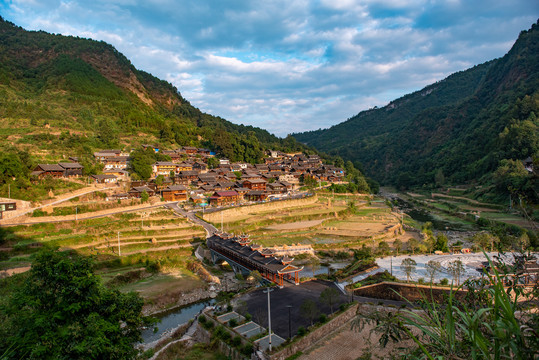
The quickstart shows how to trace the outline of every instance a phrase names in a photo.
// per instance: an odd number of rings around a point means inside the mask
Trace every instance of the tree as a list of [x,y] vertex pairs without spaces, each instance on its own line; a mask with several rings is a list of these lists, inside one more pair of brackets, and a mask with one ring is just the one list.
[[436,236],[436,241],[435,241],[433,250],[437,251],[436,250],[444,252],[449,252],[448,243],[448,237],[441,233],[440,234]]
[[208,168],[211,169],[218,167],[220,162],[219,161],[218,159],[214,157],[209,157],[207,161]]
[[143,190],[142,194],[141,195],[141,202],[144,203],[148,201],[149,199],[149,195],[146,190]]
[[405,258],[401,263],[400,267],[405,273],[407,277],[407,282],[409,282],[411,275],[416,272],[416,265],[417,265],[416,261],[410,258]]
[[339,296],[339,293],[335,288],[329,287],[325,289],[324,289],[321,294],[320,296],[320,300],[330,306],[331,312],[332,314],[333,312],[333,306],[336,302],[337,301]]
[[425,267],[428,277],[429,275],[430,283],[432,284],[434,283],[434,279],[437,273],[440,272],[441,268],[441,264],[437,261],[433,260],[429,260]]
[[448,271],[453,277],[457,284],[458,287],[459,285],[461,276],[465,274],[466,271],[464,266],[461,260],[457,259],[449,263],[448,267]]
[[166,178],[162,175],[158,175],[155,179],[155,183],[157,186],[161,186],[163,183],[165,179]]
[[402,245],[402,241],[398,238],[393,241],[393,246],[395,249],[397,253],[398,256],[399,254],[400,249],[401,251]]
[[95,275],[93,259],[76,255],[72,253],[44,250],[37,254],[29,274],[24,283],[11,297],[7,306],[8,324],[4,324],[9,330],[8,337],[0,339],[0,354],[9,347],[13,358],[48,359],[79,359],[83,358],[116,359],[133,359],[139,351],[133,345],[141,340],[140,327],[145,324],[141,313],[143,302],[139,295],[133,292],[126,294],[104,288],[99,276]]
[[319,259],[315,256],[312,256],[309,263],[311,267],[313,275],[314,278],[315,276],[315,274],[316,270],[320,268],[320,263]]
[[385,241],[381,241],[378,245],[379,252],[384,255],[387,255],[389,253],[390,249],[390,248],[387,242]]
[[476,233],[472,238],[473,242],[480,246],[480,247],[486,251],[490,249],[490,251],[493,251],[494,245],[495,244],[499,242],[499,239],[495,236],[490,233],[486,232],[479,232],[481,233]]
[[315,302],[312,300],[308,299],[304,301],[300,307],[300,312],[301,316],[310,321],[312,327],[315,318],[319,315],[319,311],[317,306]]
[[408,243],[408,246],[412,252],[413,255],[415,255],[415,250],[418,248],[419,244],[418,240],[414,238],[410,238],[407,243]]

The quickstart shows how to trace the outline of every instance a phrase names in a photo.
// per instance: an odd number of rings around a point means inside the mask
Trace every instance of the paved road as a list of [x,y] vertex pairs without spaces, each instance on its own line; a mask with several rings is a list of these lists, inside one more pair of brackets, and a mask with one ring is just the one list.
[[[78,220],[81,221],[98,218],[105,217],[112,215],[121,213],[134,212],[155,208],[162,207],[166,207],[166,204],[162,204],[152,205],[148,206],[134,209],[122,210],[111,212],[104,214],[97,215],[84,217],[80,214]],[[68,222],[72,222],[76,220],[74,218],[70,219],[52,220],[48,220],[42,221],[38,218],[35,218],[41,221],[28,222],[14,223],[6,223],[0,224],[0,227],[6,227],[22,225],[32,225],[40,223],[53,223]],[[6,221],[12,219],[5,219]]]
[[177,202],[172,204],[164,206],[171,209],[181,216],[185,217],[193,222],[202,226],[206,231],[207,237],[211,237],[214,233],[218,231],[217,228],[196,216],[196,211],[186,211],[179,206]]
[[114,187],[107,187],[105,188],[98,188],[87,191],[80,193],[76,193],[68,197],[62,198],[60,199],[47,204],[32,208],[13,217],[9,218],[10,219],[14,219],[22,216],[32,212],[35,210],[40,209],[58,204],[72,199],[78,197],[86,195],[94,192],[108,190],[108,189],[112,189]]

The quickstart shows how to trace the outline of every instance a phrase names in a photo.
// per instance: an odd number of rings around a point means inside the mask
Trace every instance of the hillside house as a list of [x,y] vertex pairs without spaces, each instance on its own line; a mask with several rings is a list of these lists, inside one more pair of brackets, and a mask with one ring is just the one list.
[[187,192],[187,187],[180,185],[172,185],[162,190],[162,196],[165,200],[166,201],[187,201],[188,197]]
[[58,163],[64,170],[64,177],[78,177],[83,175],[83,168],[84,168],[81,164],[73,162],[74,163],[66,163],[60,162],[62,163]]
[[64,176],[64,173],[65,169],[59,165],[57,164],[38,164],[31,173],[30,175],[40,177],[38,178],[43,178],[49,176],[55,178],[59,178]]
[[123,170],[127,169],[128,165],[130,159],[129,156],[113,156],[115,157],[110,157],[105,159],[101,161],[104,165],[104,169],[106,170],[119,169]]
[[133,187],[128,193],[130,197],[141,198],[142,195],[145,190],[149,196],[153,196],[155,195],[155,191],[149,187],[147,186],[139,186],[137,187]]
[[169,176],[171,172],[176,173],[177,166],[178,165],[172,162],[162,162],[158,161],[152,165],[152,168],[153,176],[163,175],[164,176]]
[[252,190],[256,190],[265,191],[266,189],[266,181],[264,180],[249,179],[244,181],[243,182],[243,186]]
[[236,191],[230,190],[226,191],[217,191],[208,199],[211,206],[212,205],[218,206],[229,205],[239,203],[240,199],[240,196]]
[[100,174],[96,175],[92,175],[89,177],[91,182],[101,184],[112,184],[117,183],[118,179],[115,175],[105,174]]

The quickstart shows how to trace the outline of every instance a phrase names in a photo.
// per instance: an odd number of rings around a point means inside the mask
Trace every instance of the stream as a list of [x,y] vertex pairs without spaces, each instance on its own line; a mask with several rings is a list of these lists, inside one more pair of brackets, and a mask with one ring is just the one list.
[[[212,299],[203,302],[199,302],[182,307],[170,310],[159,314],[153,317],[158,318],[158,322],[153,326],[142,331],[142,343],[146,344],[160,339],[164,335],[169,332],[186,323],[197,315],[200,311],[206,307],[214,304],[216,300]],[[153,331],[155,327],[158,331]]]

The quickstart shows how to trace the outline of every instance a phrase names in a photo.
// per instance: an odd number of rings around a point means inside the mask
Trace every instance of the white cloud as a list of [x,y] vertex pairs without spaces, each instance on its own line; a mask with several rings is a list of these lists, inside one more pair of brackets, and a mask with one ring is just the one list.
[[172,0],[98,0],[91,2],[80,0],[14,0],[0,5],[4,17],[26,28],[92,38],[109,42],[130,59],[135,66],[173,83],[187,100],[204,110],[232,121],[263,127],[279,135],[330,126],[343,121],[362,110],[383,105],[397,97],[421,88],[454,72],[503,55],[509,49],[521,30],[528,28],[539,16],[539,4],[525,0],[493,0],[487,9],[477,2],[414,0],[311,0],[258,2],[247,0],[228,2],[209,0],[188,1]]

